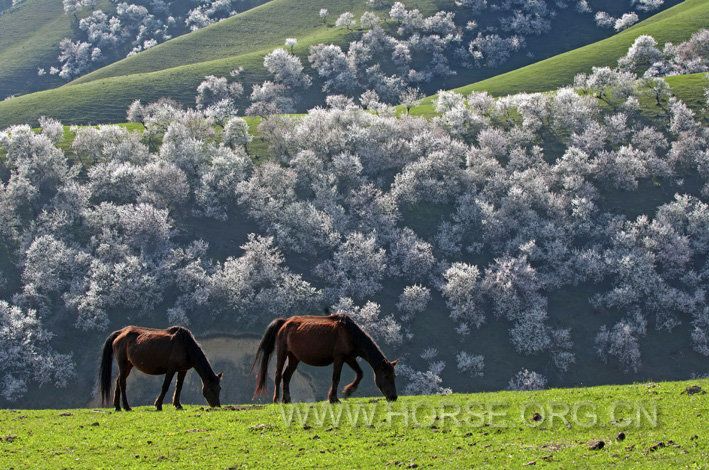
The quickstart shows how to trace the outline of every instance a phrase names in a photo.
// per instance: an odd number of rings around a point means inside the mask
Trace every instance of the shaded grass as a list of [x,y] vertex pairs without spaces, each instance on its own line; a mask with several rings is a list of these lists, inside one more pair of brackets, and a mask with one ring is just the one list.
[[46,75],[42,77],[37,76],[37,68],[55,63],[59,48],[58,44],[63,37],[71,36],[71,26],[70,19],[63,12],[62,2],[55,0],[27,0],[0,17],[0,99],[6,96],[21,93],[26,93],[51,86],[61,85],[64,81],[55,76]]

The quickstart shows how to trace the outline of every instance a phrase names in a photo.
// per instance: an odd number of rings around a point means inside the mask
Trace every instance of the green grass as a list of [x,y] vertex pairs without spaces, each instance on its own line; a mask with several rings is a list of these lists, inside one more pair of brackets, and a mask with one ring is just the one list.
[[[179,413],[168,405],[160,414],[151,407],[141,407],[130,413],[88,409],[0,411],[0,468],[119,468],[136,467],[181,468],[316,468],[382,468],[469,468],[474,467],[517,468],[531,464],[567,468],[617,466],[624,468],[705,468],[709,457],[709,436],[706,424],[709,413],[709,400],[705,393],[686,394],[687,387],[697,385],[707,390],[709,379],[691,381],[551,390],[539,392],[499,392],[462,395],[402,397],[389,409],[382,399],[352,399],[338,405],[308,404],[226,407],[214,412],[194,405]],[[370,426],[361,419],[355,427],[349,418],[358,410],[375,410]],[[297,411],[304,413],[306,405],[312,407],[308,421],[298,421]],[[591,449],[589,443],[599,440],[604,442],[602,449]],[[313,410],[323,413],[325,420],[313,419]],[[289,426],[284,418],[291,413],[294,418]],[[339,425],[331,418],[341,412]],[[406,411],[409,423],[398,414]]]
[[[268,158],[268,150],[267,145],[258,131],[258,126],[261,121],[261,117],[252,116],[248,116],[244,118],[249,126],[249,131],[253,138],[252,142],[247,145],[247,151],[257,162]],[[72,158],[71,148],[76,134],[74,126],[64,126],[64,134],[58,146]],[[126,129],[131,132],[138,132],[143,133],[144,127],[141,123],[127,122],[115,124]],[[217,133],[221,132],[221,128],[216,128]],[[39,132],[42,130],[36,127],[35,131]],[[89,164],[91,162],[83,162]]]
[[[705,73],[698,73],[694,74],[665,77],[671,89],[671,93],[686,104],[699,116],[704,119],[707,119],[707,107],[705,95],[705,91],[709,86],[709,79]],[[435,96],[424,99],[419,105],[410,110],[411,116],[432,117],[437,114],[434,108],[434,104]],[[656,117],[660,114],[665,112],[656,105],[655,101],[648,96],[641,96],[641,113],[649,117]],[[400,114],[405,111],[401,107],[397,110]]]
[[[495,96],[500,96],[526,92],[541,92],[548,91],[571,84],[575,75],[579,73],[590,72],[593,66],[614,66],[638,36],[647,34],[653,36],[661,46],[667,42],[679,43],[685,41],[696,31],[709,25],[709,3],[705,0],[685,0],[684,2],[655,15],[629,29],[606,39],[494,77],[454,89],[463,94],[485,91]],[[431,114],[434,97],[428,97],[414,110],[413,114]],[[672,87],[684,88],[680,83],[683,79],[669,79]],[[686,87],[691,88],[699,79],[695,78],[691,84],[688,80]]]
[[672,89],[673,94],[694,110],[704,109],[704,116],[706,119],[707,102],[704,92],[709,86],[709,75],[699,73],[688,75],[667,77],[666,80]]

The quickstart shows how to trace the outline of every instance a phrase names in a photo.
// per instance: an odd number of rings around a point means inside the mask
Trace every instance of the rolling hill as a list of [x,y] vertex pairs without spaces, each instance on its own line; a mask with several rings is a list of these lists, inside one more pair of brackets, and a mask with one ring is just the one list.
[[706,418],[709,413],[708,380],[549,390],[540,392],[503,392],[463,395],[402,397],[392,406],[380,399],[352,399],[338,405],[318,404],[224,406],[216,411],[189,405],[184,412],[175,412],[170,405],[159,414],[152,407],[117,413],[105,409],[37,410],[0,410],[0,467],[20,468],[42,466],[57,468],[108,468],[134,466],[163,468],[320,467],[376,468],[389,467],[410,468],[493,467],[518,468],[525,465],[551,465],[564,468],[620,465],[624,468],[702,468],[709,452]]
[[[179,37],[151,49],[98,70],[60,88],[15,98],[0,104],[0,127],[15,123],[35,120],[42,115],[51,115],[71,124],[123,121],[125,108],[135,99],[150,101],[166,95],[186,103],[193,103],[194,89],[206,74],[224,75],[237,66],[245,69],[242,79],[248,91],[250,84],[265,80],[265,72],[261,66],[263,56],[282,43],[286,37],[298,37],[299,43],[294,52],[305,59],[309,45],[324,42],[343,43],[358,33],[323,25],[319,21],[317,13],[322,6],[330,8],[332,18],[342,11],[349,10],[358,13],[366,9],[363,0],[350,0],[333,5],[323,0],[308,0],[294,5],[293,0],[274,0],[202,30]],[[558,18],[552,35],[530,39],[530,50],[534,57],[518,57],[499,69],[476,69],[445,80],[437,80],[428,92],[455,87],[484,79],[502,71],[515,69],[540,58],[548,57],[598,40],[609,33],[589,27],[593,20],[587,19],[587,24],[578,24]],[[659,40],[681,41],[709,21],[706,2],[687,0],[642,23],[644,29],[632,29],[640,34],[647,30],[668,28],[669,33]],[[301,109],[307,109],[322,99],[317,81],[300,103]],[[407,1],[408,8],[418,7],[424,13],[430,13],[444,4],[431,0]],[[631,36],[624,36],[628,43],[633,42]],[[549,89],[555,84],[549,79]]]
[[11,11],[6,12],[0,16],[0,74],[0,98],[10,95],[27,93],[49,87],[57,87],[64,81],[55,76],[46,75],[42,77],[37,76],[37,69],[54,63],[59,49],[58,44],[61,39],[71,35],[70,19],[64,14],[61,2],[54,0],[27,0]]
[[[621,33],[597,42],[488,79],[454,89],[463,94],[479,91],[485,91],[495,96],[499,96],[525,92],[540,92],[552,90],[572,83],[576,74],[590,71],[593,66],[611,66],[616,65],[618,58],[622,57],[636,38],[641,35],[651,35],[661,44],[668,42],[678,43],[684,41],[694,32],[709,25],[709,2],[698,0],[687,0],[681,4],[658,14]],[[703,96],[701,73],[692,78],[672,77],[667,80],[680,97],[685,97],[687,101],[700,100]],[[416,114],[431,114],[434,97],[428,97],[412,112]]]

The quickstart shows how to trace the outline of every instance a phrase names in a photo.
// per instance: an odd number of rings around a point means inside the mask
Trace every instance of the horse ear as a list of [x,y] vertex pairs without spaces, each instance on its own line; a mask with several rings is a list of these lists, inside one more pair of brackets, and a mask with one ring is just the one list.
[[221,372],[216,376],[221,380],[223,377],[223,372]]
[[392,367],[394,367],[398,364],[399,360],[397,359],[395,360],[390,362],[390,365],[391,363]]

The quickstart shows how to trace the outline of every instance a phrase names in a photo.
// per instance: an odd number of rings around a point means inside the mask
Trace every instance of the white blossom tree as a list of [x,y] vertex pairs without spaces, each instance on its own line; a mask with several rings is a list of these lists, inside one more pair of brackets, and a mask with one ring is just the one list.
[[41,385],[50,384],[59,387],[65,387],[75,374],[72,356],[57,353],[52,348],[50,344],[53,335],[44,328],[35,311],[31,310],[23,310],[4,301],[0,301],[0,394],[7,402],[16,400],[26,393],[31,384]]
[[534,371],[530,371],[526,369],[522,369],[510,379],[508,388],[512,390],[541,390],[546,388],[547,382],[546,378],[542,375]]

